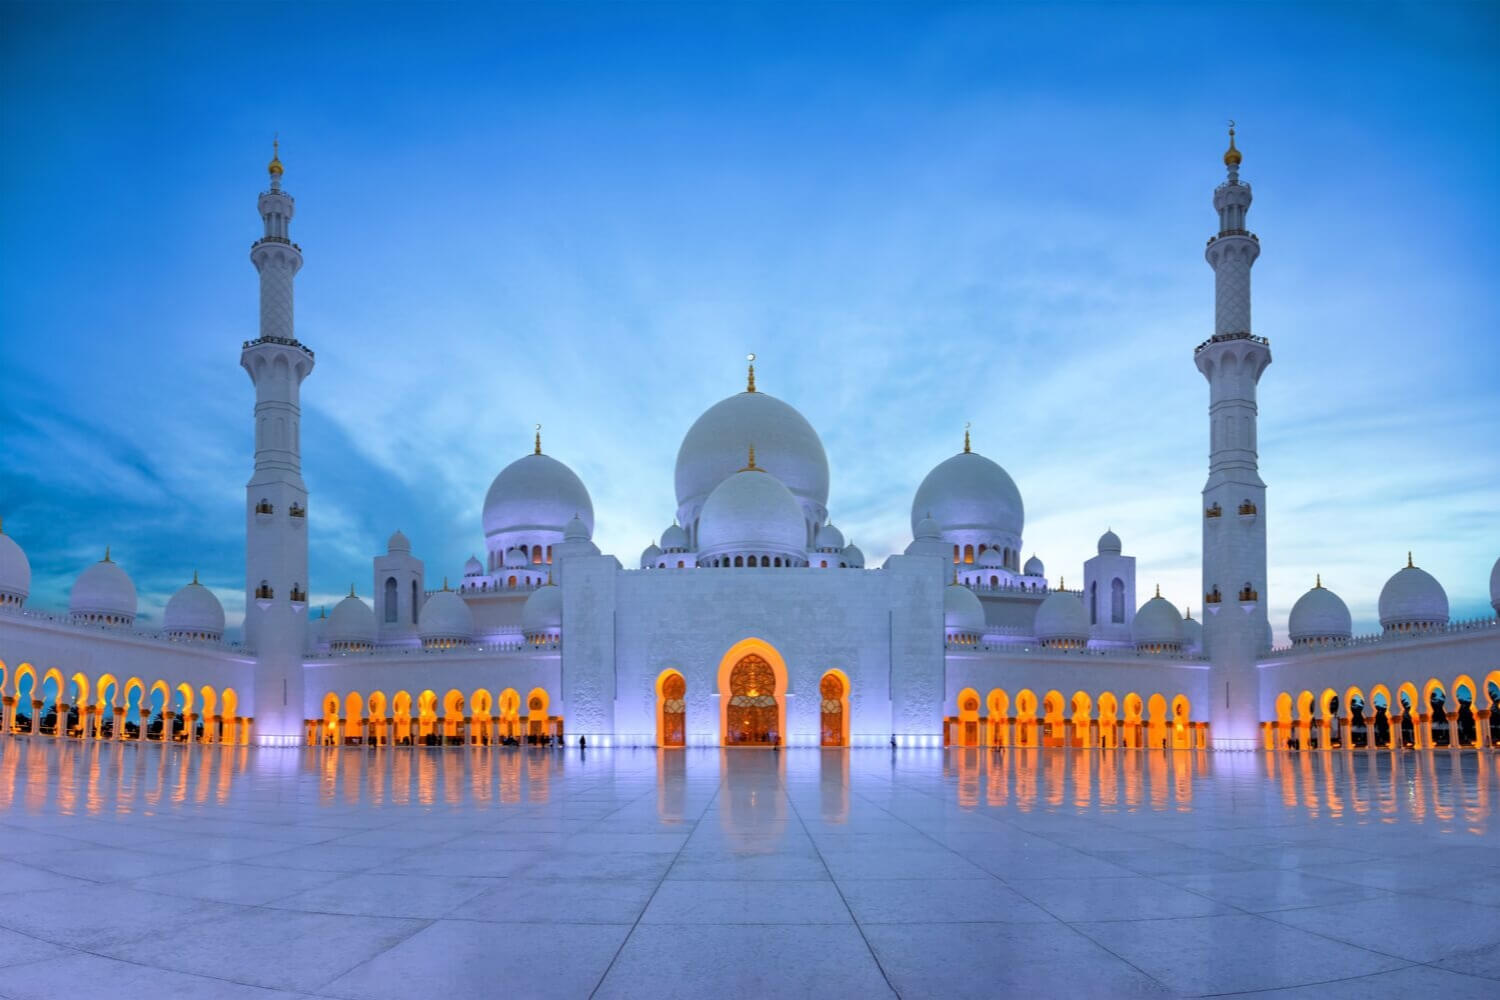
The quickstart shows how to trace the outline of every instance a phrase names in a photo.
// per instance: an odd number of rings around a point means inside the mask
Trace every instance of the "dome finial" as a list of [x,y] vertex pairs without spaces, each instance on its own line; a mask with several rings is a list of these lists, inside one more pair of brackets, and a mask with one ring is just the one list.
[[756,360],[756,354],[752,352],[747,355],[748,369],[747,392],[756,393],[754,361]]
[[970,422],[966,421],[965,425],[964,442],[964,452],[969,454],[971,450],[970,433]]
[[1223,159],[1226,166],[1232,170],[1237,169],[1242,161],[1242,155],[1235,145],[1235,123],[1232,118],[1229,122],[1229,147],[1224,154]]
[[349,597],[356,597],[355,584],[351,582]]
[[541,447],[540,436],[541,424],[537,423],[535,427],[534,454],[538,455],[542,454]]
[[1059,583],[1059,590],[1065,590],[1065,577],[1060,576]]
[[1414,568],[1412,553],[1409,549],[1408,555],[1408,559],[1407,568]]
[[195,568],[193,575],[192,584],[195,585],[199,585],[199,579],[198,572]]
[[105,553],[102,562],[111,562],[110,546],[107,544]]
[[1321,575],[1319,572],[1316,576],[1315,589],[1322,589],[1321,579]]
[[746,467],[739,471],[760,471],[756,464],[755,451],[755,447],[752,442],[748,447],[748,462]]
[[273,183],[278,183],[283,173],[283,166],[279,158],[279,132],[273,135],[273,156],[268,165],[268,171]]
[[442,588],[445,592],[450,590],[448,579],[446,575],[444,577],[443,588]]
[[1155,598],[1161,598],[1160,590],[1160,586],[1158,582],[1155,587]]
[[1187,605],[1186,610],[1185,620],[1192,620],[1191,611],[1191,607]]

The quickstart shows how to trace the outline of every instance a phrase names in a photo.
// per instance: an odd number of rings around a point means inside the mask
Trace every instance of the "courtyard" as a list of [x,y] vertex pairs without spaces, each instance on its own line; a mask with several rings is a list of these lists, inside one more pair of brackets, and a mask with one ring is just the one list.
[[1500,990],[1500,842],[1493,828],[1497,759],[1477,751],[1245,753],[1071,750],[848,750],[269,749],[8,738],[0,741],[0,997],[555,996],[559,997],[846,996],[1189,995],[1494,997]]

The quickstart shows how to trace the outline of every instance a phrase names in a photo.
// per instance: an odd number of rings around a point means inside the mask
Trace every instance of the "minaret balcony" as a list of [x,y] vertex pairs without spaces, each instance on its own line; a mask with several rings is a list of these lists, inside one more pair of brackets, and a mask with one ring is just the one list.
[[1204,515],[1206,519],[1218,519],[1222,517],[1222,506],[1217,502],[1205,509]]
[[1195,349],[1195,355],[1215,344],[1237,341],[1247,341],[1269,347],[1270,343],[1269,338],[1257,336],[1247,332],[1232,332],[1228,333],[1216,334],[1199,344]]
[[1248,614],[1255,610],[1258,605],[1259,596],[1258,591],[1252,588],[1247,585],[1238,595],[1240,608]]
[[1211,615],[1216,615],[1220,609],[1222,602],[1222,595],[1216,585],[1213,590],[1205,594],[1204,599],[1204,606]]

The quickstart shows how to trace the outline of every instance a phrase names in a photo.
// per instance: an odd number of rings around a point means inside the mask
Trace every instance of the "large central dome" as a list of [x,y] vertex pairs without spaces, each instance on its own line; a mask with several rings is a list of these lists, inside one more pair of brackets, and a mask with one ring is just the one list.
[[483,511],[483,526],[487,538],[519,532],[555,532],[560,536],[570,520],[577,516],[591,533],[594,525],[594,513],[590,497],[581,480],[564,464],[538,451],[509,464],[494,480],[487,494]]
[[681,445],[675,466],[675,481],[680,520],[687,525],[696,519],[714,488],[744,467],[747,450],[753,445],[758,466],[775,477],[790,490],[812,522],[821,524],[826,516],[829,482],[828,460],[817,433],[797,410],[777,398],[758,391],[746,391],[722,400],[704,412],[690,428]]
[[993,544],[1001,544],[1006,537],[1013,538],[1018,546],[1024,523],[1024,507],[1016,483],[1001,466],[977,453],[965,450],[942,462],[929,473],[918,489],[911,510],[911,521],[914,535],[922,518],[931,517],[943,532],[971,532],[995,538]]

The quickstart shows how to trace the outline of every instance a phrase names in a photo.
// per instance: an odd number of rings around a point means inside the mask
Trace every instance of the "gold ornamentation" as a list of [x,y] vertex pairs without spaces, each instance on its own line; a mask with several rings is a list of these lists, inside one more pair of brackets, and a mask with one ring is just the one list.
[[273,140],[273,156],[268,166],[268,173],[274,179],[279,179],[283,174],[283,166],[279,158],[279,133]]
[[1225,153],[1223,158],[1224,162],[1227,167],[1238,167],[1242,161],[1242,155],[1235,145],[1235,124],[1233,120],[1229,120],[1229,148]]
[[757,356],[752,352],[747,355],[748,367],[747,392],[756,393],[754,362]]

